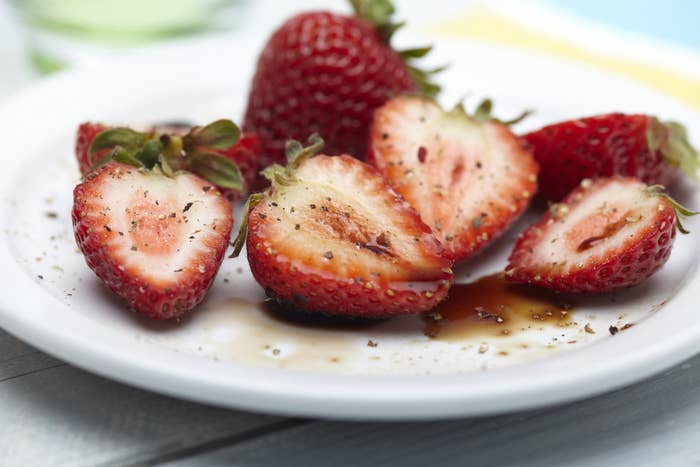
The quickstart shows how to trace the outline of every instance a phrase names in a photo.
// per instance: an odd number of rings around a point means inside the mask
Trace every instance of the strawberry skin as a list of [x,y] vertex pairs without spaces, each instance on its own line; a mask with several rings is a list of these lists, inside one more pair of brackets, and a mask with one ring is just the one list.
[[108,151],[104,150],[96,154],[90,155],[89,151],[93,140],[98,134],[110,128],[100,123],[85,122],[80,125],[77,130],[75,146],[75,152],[81,174],[85,176],[93,169],[95,165]]
[[561,122],[524,135],[541,167],[539,192],[548,200],[558,201],[578,185],[583,179],[618,175],[635,177],[648,184],[657,184],[668,186],[676,178],[679,167],[691,177],[697,178],[698,156],[689,143],[683,127],[674,122],[662,122],[649,115],[614,113]]
[[531,154],[523,148],[520,140],[506,126],[490,118],[482,119],[468,116],[461,107],[446,113],[433,101],[425,97],[402,96],[393,99],[376,111],[370,135],[368,161],[377,167],[394,189],[406,199],[419,213],[445,247],[450,257],[456,261],[468,258],[483,248],[510,226],[525,210],[536,190],[538,168]]
[[326,153],[331,154],[348,154],[361,158],[365,156],[369,129],[374,110],[393,96],[408,92],[418,92],[422,89],[435,91],[435,87],[425,82],[426,74],[405,63],[412,55],[402,57],[388,45],[389,36],[382,37],[380,30],[388,31],[395,25],[371,23],[361,17],[340,15],[327,12],[309,12],[292,17],[271,36],[259,58],[252,84],[243,126],[244,131],[259,133],[262,145],[261,167],[284,161],[284,144],[287,139],[305,140],[311,133],[319,133],[326,141]]
[[446,297],[452,280],[451,261],[445,257],[443,248],[414,210],[391,190],[375,169],[347,155],[339,156],[316,156],[304,162],[295,173],[293,183],[281,185],[273,184],[261,201],[250,211],[248,233],[246,244],[249,263],[254,277],[278,302],[306,311],[348,316],[373,318],[422,312],[430,309]]
[[591,294],[606,292],[639,284],[660,269],[669,258],[676,233],[676,213],[673,202],[636,179],[615,177],[595,180],[586,179],[559,204],[553,204],[540,221],[532,225],[521,234],[509,258],[506,277],[514,282],[525,283],[566,292]]
[[88,175],[84,181],[75,188],[72,215],[75,237],[88,265],[110,289],[128,303],[132,309],[151,318],[164,319],[178,318],[196,306],[204,297],[210,287],[219,268],[228,243],[233,222],[230,204],[206,181],[192,174],[180,172],[169,178],[157,172],[141,170],[120,163],[110,162]]

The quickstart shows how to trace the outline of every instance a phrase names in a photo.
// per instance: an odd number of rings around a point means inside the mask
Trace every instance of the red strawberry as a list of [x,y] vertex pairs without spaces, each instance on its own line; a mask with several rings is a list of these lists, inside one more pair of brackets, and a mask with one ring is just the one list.
[[276,165],[269,167],[264,174],[272,180],[272,186],[264,193],[254,195],[249,199],[250,213],[244,221],[234,254],[238,254],[243,243],[247,226],[247,254],[252,272],[257,281],[280,303],[307,311],[349,316],[379,317],[427,311],[445,298],[452,280],[451,261],[445,257],[443,248],[414,210],[392,191],[375,169],[347,155],[332,157],[321,155],[310,158],[322,145],[320,138],[312,140],[313,146],[303,149],[298,143],[290,145],[290,161],[286,168]]
[[[230,200],[235,200],[246,194],[250,188],[257,171],[260,148],[257,135],[245,134],[239,138],[239,130],[230,120],[220,120],[204,127],[179,124],[157,125],[145,132],[140,132],[124,127],[110,127],[103,124],[83,123],[78,129],[76,141],[76,154],[83,177],[101,165],[111,160],[116,147],[126,150],[131,156],[139,152],[150,151],[150,157],[157,159],[162,152],[173,170],[187,170],[205,176],[213,170],[212,164],[226,164],[227,170],[240,172],[238,179],[232,186],[224,186],[212,181]],[[216,155],[224,157],[215,159]],[[226,163],[227,159],[234,164]]]
[[368,160],[379,168],[395,190],[415,207],[454,260],[462,260],[474,254],[503,232],[525,209],[536,190],[537,166],[531,154],[523,148],[519,139],[506,126],[490,117],[490,101],[485,101],[472,118],[460,106],[446,113],[433,101],[426,98],[406,96],[393,99],[376,111],[371,131]]
[[683,208],[666,195],[660,192],[661,186],[648,186],[632,177],[594,180],[586,179],[559,204],[553,204],[541,220],[528,228],[519,238],[509,259],[506,275],[510,280],[573,293],[601,293],[638,284],[656,272],[669,259],[677,225],[684,232],[677,216],[694,214]]
[[661,122],[653,116],[613,113],[557,123],[525,135],[541,168],[539,191],[548,200],[559,200],[586,178],[606,177],[617,175],[636,177],[647,184],[659,184],[667,186],[674,180],[679,168],[694,179],[698,179],[697,170],[700,165],[697,151],[690,145],[684,126],[674,122]]
[[218,270],[229,241],[233,221],[231,206],[210,183],[190,173],[178,172],[169,177],[157,169],[149,171],[114,162],[109,162],[87,176],[84,182],[75,188],[72,216],[76,240],[89,266],[106,285],[138,312],[155,319],[177,318],[193,308],[202,300],[211,285]]
[[95,154],[90,154],[90,147],[96,135],[108,129],[105,125],[98,123],[85,122],[80,125],[77,131],[75,147],[75,152],[81,174],[85,176],[93,169],[97,161],[101,160],[109,150],[107,148]]
[[424,56],[430,48],[414,49],[396,52],[389,45],[391,35],[400,25],[389,22],[394,8],[388,0],[353,0],[356,16],[347,16],[324,12],[309,12],[291,18],[272,34],[259,58],[249,97],[243,128],[247,131],[259,134],[262,144],[261,167],[284,161],[284,144],[287,139],[304,139],[314,131],[326,138],[326,150],[331,154],[346,153],[362,159],[366,151],[368,133],[373,111],[393,96],[401,93],[422,91],[433,95],[439,88],[428,81],[431,72],[421,71],[410,65],[413,59]]

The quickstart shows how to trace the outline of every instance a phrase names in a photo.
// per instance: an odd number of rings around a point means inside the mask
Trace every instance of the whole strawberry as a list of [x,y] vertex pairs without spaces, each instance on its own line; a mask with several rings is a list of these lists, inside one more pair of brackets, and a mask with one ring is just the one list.
[[552,205],[539,222],[532,225],[521,234],[509,258],[506,275],[509,280],[572,293],[601,293],[639,284],[660,269],[670,256],[677,228],[687,234],[680,223],[679,216],[695,215],[661,192],[662,186],[648,186],[634,178],[613,177],[594,180],[586,179],[560,203]]
[[635,177],[648,184],[659,184],[667,186],[675,179],[679,168],[692,178],[698,180],[698,152],[690,145],[684,126],[674,122],[662,122],[653,116],[636,114],[613,113],[557,123],[524,135],[525,140],[530,144],[534,155],[540,165],[539,193],[548,200],[557,201],[578,185],[583,179],[618,175]]
[[[184,169],[204,175],[212,170],[208,165],[210,161],[216,161],[213,155],[222,156],[231,162],[230,170],[236,170],[240,173],[235,176],[236,186],[216,185],[231,202],[247,194],[257,173],[260,150],[260,143],[256,134],[240,134],[237,126],[228,120],[220,120],[204,127],[192,126],[187,124],[167,125],[155,125],[150,130],[142,132],[125,127],[114,127],[99,123],[86,122],[79,126],[76,137],[75,152],[81,174],[86,176],[101,165],[112,160],[113,150],[118,146],[133,153],[141,150],[148,146],[150,151],[157,150],[166,155],[174,169]],[[231,178],[226,178],[229,183]]]
[[356,0],[351,2],[355,11],[354,17],[325,12],[309,12],[291,18],[273,33],[259,58],[252,84],[243,126],[244,131],[258,133],[262,144],[261,167],[284,161],[284,144],[287,139],[303,140],[314,131],[324,137],[328,154],[346,153],[362,159],[365,155],[370,122],[375,109],[397,94],[422,91],[428,94],[435,94],[439,88],[427,80],[432,72],[421,71],[411,65],[412,60],[426,55],[428,47],[397,52],[388,45],[392,35],[400,25],[389,22],[394,9],[389,0]]
[[286,167],[275,165],[268,167],[264,173],[273,183],[265,192],[252,195],[249,201],[248,216],[244,218],[234,254],[238,254],[244,242],[247,246],[247,254],[253,276],[267,293],[281,304],[306,311],[357,317],[383,317],[427,311],[446,297],[452,281],[451,262],[446,256],[443,248],[413,208],[393,191],[374,168],[347,155],[334,156],[314,155],[321,147],[322,139],[312,139],[312,146],[305,148],[295,142],[289,144],[289,162]]

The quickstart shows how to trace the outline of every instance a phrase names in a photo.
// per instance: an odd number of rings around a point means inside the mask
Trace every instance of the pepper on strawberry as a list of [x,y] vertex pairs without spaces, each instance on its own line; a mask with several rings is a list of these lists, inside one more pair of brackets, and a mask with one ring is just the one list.
[[416,96],[401,96],[391,100],[376,111],[370,133],[368,161],[376,166],[394,189],[414,207],[444,245],[450,257],[457,261],[468,258],[489,244],[512,224],[527,207],[537,188],[538,167],[531,153],[523,147],[521,140],[505,124],[491,117],[491,101],[485,100],[471,116],[460,105],[447,113],[434,100]]
[[332,156],[314,154],[322,148],[322,139],[312,136],[309,147],[303,148],[296,140],[287,144],[287,167],[276,164],[267,168],[263,173],[272,183],[265,192],[250,196],[234,254],[236,256],[246,243],[248,260],[254,277],[270,296],[283,305],[306,311],[348,316],[382,317],[427,311],[446,297],[452,281],[451,260],[446,257],[444,249],[414,209],[394,192],[374,168],[348,155]]
[[559,203],[551,205],[543,217],[521,234],[508,260],[505,276],[513,282],[525,283],[566,292],[591,294],[607,292],[641,283],[661,268],[669,258],[677,230],[687,233],[680,222],[680,217],[698,214],[684,208],[664,193],[662,186],[648,186],[633,177],[613,177],[594,180],[586,179]]
[[[88,174],[75,189],[72,217],[76,241],[88,265],[105,284],[134,310],[154,319],[179,318],[193,308],[204,298],[220,266],[228,244],[233,223],[232,208],[214,185],[232,188],[242,186],[236,167],[224,157],[212,152],[195,150],[188,161],[172,142],[161,138],[144,140],[139,134],[125,128],[99,133],[91,145],[97,151],[111,147],[102,164]],[[235,140],[237,133],[231,121],[210,125],[192,133],[194,147],[229,147]]]

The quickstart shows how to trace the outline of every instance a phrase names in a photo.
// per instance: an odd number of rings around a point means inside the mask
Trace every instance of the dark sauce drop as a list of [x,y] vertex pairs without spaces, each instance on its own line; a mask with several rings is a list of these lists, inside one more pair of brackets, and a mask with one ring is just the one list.
[[507,337],[529,329],[541,329],[545,323],[550,326],[566,327],[575,325],[571,312],[574,305],[563,295],[544,289],[509,283],[500,273],[484,277],[472,283],[453,285],[448,298],[432,311],[424,316],[424,332],[428,337],[449,341],[458,341],[468,338]]

